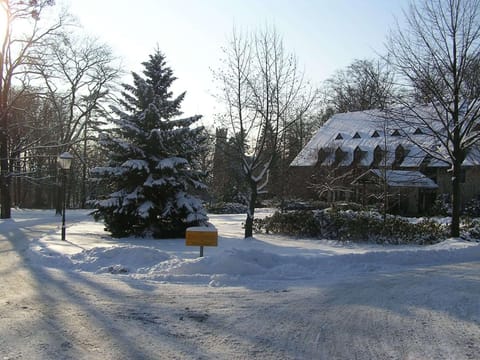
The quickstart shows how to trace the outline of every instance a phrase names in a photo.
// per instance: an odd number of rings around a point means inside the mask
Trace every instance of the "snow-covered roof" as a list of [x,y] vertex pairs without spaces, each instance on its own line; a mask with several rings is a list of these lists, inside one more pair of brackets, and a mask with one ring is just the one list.
[[368,180],[369,178],[380,179],[386,179],[388,186],[393,187],[418,188],[435,189],[439,187],[434,181],[418,171],[394,170],[389,170],[371,169],[366,172],[353,181],[353,184],[361,183],[363,179],[364,180]]
[[[449,165],[446,161],[431,158],[424,149],[434,149],[437,145],[435,137],[427,134],[432,131],[424,127],[413,117],[408,121],[409,125],[400,127],[398,123],[392,115],[378,110],[370,110],[356,112],[342,113],[334,115],[321,127],[292,162],[291,166],[303,167],[314,166],[319,160],[319,151],[322,150],[329,155],[322,159],[320,165],[327,165],[350,166],[354,160],[354,152],[358,147],[362,152],[361,156],[356,159],[358,166],[370,167],[375,160],[373,151],[378,147],[383,150],[381,160],[376,163],[376,167],[391,166],[397,160],[396,167],[405,169],[418,168],[422,163],[429,167],[444,167]],[[473,151],[467,157],[464,166],[480,165],[480,151]],[[335,153],[338,148],[346,153],[341,161],[336,161]],[[402,158],[396,159],[396,150],[400,146],[404,149]],[[440,131],[441,124],[433,120],[435,131]],[[427,111],[423,109],[418,111]]]

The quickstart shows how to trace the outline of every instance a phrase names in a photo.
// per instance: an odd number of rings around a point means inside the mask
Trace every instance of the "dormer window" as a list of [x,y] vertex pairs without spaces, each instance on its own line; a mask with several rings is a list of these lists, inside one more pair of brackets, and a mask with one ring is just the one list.
[[366,153],[366,151],[362,151],[359,147],[356,147],[354,151],[354,163],[359,163],[365,155]]
[[361,138],[360,134],[357,132],[353,135],[353,137],[351,138],[357,139]]
[[398,129],[395,129],[391,134],[391,136],[400,136],[400,133]]
[[377,168],[380,164],[384,155],[384,153],[383,149],[379,146],[378,146],[376,147],[375,147],[373,155],[374,155],[373,163]]
[[395,157],[394,166],[398,166],[404,161],[406,152],[403,146],[399,144],[395,150]]
[[347,153],[345,152],[340,148],[340,147],[336,149],[335,154],[335,165],[338,165],[345,157]]
[[415,135],[419,135],[424,134],[422,130],[419,128],[417,128],[414,132],[413,134]]
[[371,137],[374,138],[379,137],[380,136],[378,132],[378,131],[375,130],[372,134]]
[[336,140],[343,140],[343,135],[342,137],[341,133],[338,133],[335,139]]
[[318,163],[321,164],[326,158],[328,154],[322,147],[318,152]]

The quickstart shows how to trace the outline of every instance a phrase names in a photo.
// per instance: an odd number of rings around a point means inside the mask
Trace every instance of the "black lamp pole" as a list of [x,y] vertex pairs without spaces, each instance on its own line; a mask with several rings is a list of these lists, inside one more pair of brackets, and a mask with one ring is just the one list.
[[67,174],[67,170],[69,170],[72,162],[73,157],[69,152],[65,152],[58,156],[58,162],[60,166],[62,171],[63,193],[62,216],[61,240],[64,241],[66,240],[65,216],[66,210],[66,190]]
[[62,194],[63,192],[62,213],[62,223],[61,236],[61,240],[64,241],[66,240],[65,216],[66,210],[66,183],[67,177],[66,172],[67,170],[62,168],[62,182],[63,187]]

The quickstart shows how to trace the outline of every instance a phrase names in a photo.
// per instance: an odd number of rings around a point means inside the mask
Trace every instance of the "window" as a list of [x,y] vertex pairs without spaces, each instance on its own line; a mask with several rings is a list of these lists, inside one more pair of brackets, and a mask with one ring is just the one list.
[[379,137],[380,136],[378,132],[376,130],[372,133],[371,137],[374,138]]
[[405,150],[402,145],[398,145],[396,149],[395,150],[395,156],[394,165],[395,167],[400,165],[403,161],[405,157]]
[[361,138],[360,134],[357,132],[356,132],[353,137],[354,138],[356,139]]
[[336,140],[342,140],[343,138],[343,137],[339,132],[335,139]]
[[341,148],[337,148],[335,152],[335,165],[337,165],[341,162],[343,161],[346,156],[347,153],[342,150]]
[[379,166],[384,155],[384,152],[380,146],[377,146],[374,150],[374,158],[373,162],[374,166]]
[[366,153],[367,152],[362,151],[358,146],[354,151],[354,163],[357,164],[360,162]]
[[423,131],[419,128],[417,128],[414,132],[413,134],[418,135],[424,134]]
[[318,164],[321,164],[326,158],[328,154],[327,151],[326,152],[323,148],[319,148],[321,149],[318,152]]
[[400,136],[400,133],[398,129],[395,129],[391,134],[391,136]]

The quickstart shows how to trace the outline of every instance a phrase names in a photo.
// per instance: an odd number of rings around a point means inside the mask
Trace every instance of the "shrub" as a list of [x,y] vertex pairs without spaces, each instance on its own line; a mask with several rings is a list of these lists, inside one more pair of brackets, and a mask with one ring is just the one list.
[[326,209],[322,211],[295,211],[283,213],[277,212],[271,216],[263,219],[255,220],[255,232],[261,232],[283,234],[295,236],[304,236],[335,239],[345,241],[363,241],[387,244],[430,244],[440,241],[446,237],[448,233],[446,226],[429,219],[425,219],[416,223],[409,222],[404,218],[389,215],[384,221],[380,213],[363,211],[357,212],[349,210]]
[[363,205],[353,202],[337,202],[333,204],[332,207],[337,210],[347,210],[360,211],[364,209]]
[[272,216],[261,219],[254,219],[254,231],[259,232],[265,231],[267,233],[286,234],[296,236],[315,236],[320,231],[319,224],[315,218],[313,211],[306,211],[303,210],[299,211],[295,211],[283,213],[277,211]]
[[461,236],[466,239],[476,241],[480,241],[480,219],[478,218],[465,218],[462,224],[461,229]]
[[451,215],[452,211],[451,206],[450,195],[448,194],[438,194],[435,201],[428,212],[430,215],[445,216]]
[[466,203],[466,204],[463,210],[463,214],[470,217],[476,217],[474,218],[480,217],[480,200],[478,199],[473,199]]
[[213,214],[242,214],[247,212],[247,206],[240,203],[228,203],[221,202],[210,205],[208,208],[208,212],[209,212]]
[[328,207],[328,203],[327,203],[323,201],[305,201],[301,200],[289,199],[290,200],[285,200],[283,204],[284,210],[291,211],[298,210],[296,211],[305,210],[317,210],[324,209]]

